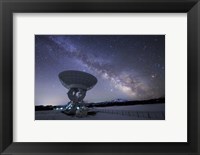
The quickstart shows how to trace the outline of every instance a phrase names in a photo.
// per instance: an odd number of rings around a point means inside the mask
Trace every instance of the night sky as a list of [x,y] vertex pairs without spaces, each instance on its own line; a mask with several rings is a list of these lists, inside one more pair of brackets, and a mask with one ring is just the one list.
[[165,96],[165,35],[35,35],[35,105],[59,105],[66,104],[69,100],[67,94],[68,90],[60,83],[58,76],[59,73],[65,70],[78,70],[87,72],[95,76],[98,80],[97,84],[92,89],[88,91],[84,100],[86,102],[94,102],[109,101],[117,99],[132,100],[143,100],[162,97]]

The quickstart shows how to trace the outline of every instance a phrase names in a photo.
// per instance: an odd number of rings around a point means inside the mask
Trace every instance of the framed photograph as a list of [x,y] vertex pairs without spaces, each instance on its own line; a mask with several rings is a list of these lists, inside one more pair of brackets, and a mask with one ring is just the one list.
[[100,154],[200,154],[200,121],[199,88],[199,71],[198,62],[200,58],[198,53],[199,49],[200,4],[199,0],[189,1],[182,0],[178,1],[156,1],[137,1],[133,0],[127,1],[118,0],[102,1],[96,0],[92,1],[48,0],[39,1],[35,0],[1,0],[0,5],[0,35],[0,93],[0,115],[1,119],[0,123],[0,150],[2,154]]
[[[165,35],[102,35],[35,35],[35,120],[145,120],[165,120]],[[67,95],[68,99],[65,98],[66,94],[62,86],[68,89]],[[111,56],[108,57],[108,51]]]

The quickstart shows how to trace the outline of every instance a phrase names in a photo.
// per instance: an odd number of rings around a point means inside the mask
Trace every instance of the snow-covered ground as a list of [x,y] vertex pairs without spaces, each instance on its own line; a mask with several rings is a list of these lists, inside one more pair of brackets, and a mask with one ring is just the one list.
[[147,105],[134,105],[122,106],[118,106],[98,107],[98,109],[107,109],[120,110],[124,110],[139,111],[165,111],[165,104],[151,104]]
[[164,120],[165,118],[165,104],[153,104],[149,105],[139,105],[125,106],[121,106],[101,107],[97,107],[89,110],[97,113],[93,115],[88,115],[87,117],[79,118],[73,116],[69,116],[65,114],[60,111],[56,110],[48,111],[36,111],[35,114],[35,120]]

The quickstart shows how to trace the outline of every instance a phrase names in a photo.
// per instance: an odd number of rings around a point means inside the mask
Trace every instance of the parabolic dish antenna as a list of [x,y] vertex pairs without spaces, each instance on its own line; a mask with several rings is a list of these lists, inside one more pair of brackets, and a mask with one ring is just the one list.
[[69,89],[68,93],[67,93],[69,98],[71,101],[70,103],[65,110],[65,113],[70,114],[77,115],[77,113],[80,117],[82,114],[80,113],[84,113],[85,114],[87,110],[86,110],[87,108],[82,105],[81,104],[83,100],[86,95],[86,91],[92,89],[97,82],[97,78],[90,74],[85,72],[72,70],[67,70],[69,71],[64,71],[59,74],[58,76],[62,84],[65,88]]
[[95,78],[94,76],[90,74],[85,72],[72,70],[67,70],[69,71],[64,71],[59,74],[59,78],[63,86],[68,89],[75,88],[80,88],[86,90],[90,90],[97,82],[96,76]]

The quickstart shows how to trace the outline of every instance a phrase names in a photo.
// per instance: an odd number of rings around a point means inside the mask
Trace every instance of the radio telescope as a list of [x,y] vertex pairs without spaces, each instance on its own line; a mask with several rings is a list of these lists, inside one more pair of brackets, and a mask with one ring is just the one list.
[[62,84],[65,88],[69,89],[68,93],[67,93],[70,100],[71,100],[70,102],[65,109],[65,111],[64,112],[68,114],[80,116],[84,114],[87,114],[87,109],[82,103],[87,91],[91,89],[95,86],[97,82],[97,78],[90,74],[85,72],[73,70],[68,70],[66,71],[60,72],[58,76]]

